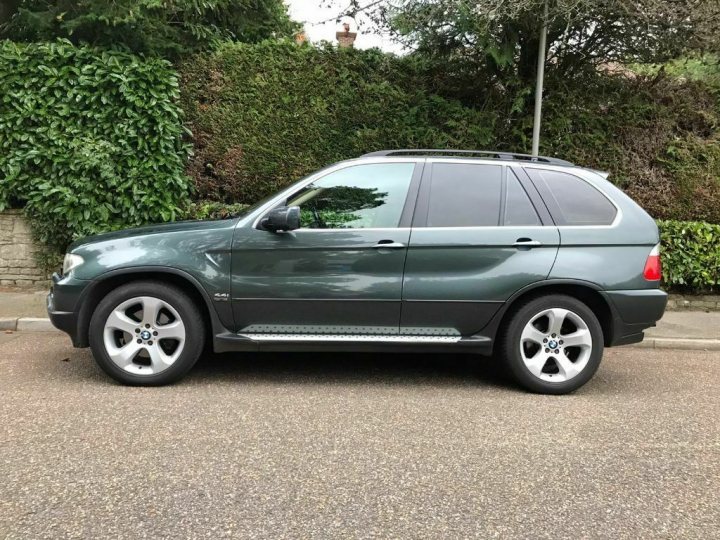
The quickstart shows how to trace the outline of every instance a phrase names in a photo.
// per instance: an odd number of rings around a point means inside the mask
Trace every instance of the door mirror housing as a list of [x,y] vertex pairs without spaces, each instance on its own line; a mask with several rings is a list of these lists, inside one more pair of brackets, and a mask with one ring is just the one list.
[[300,206],[283,206],[272,210],[262,219],[261,224],[263,228],[272,232],[285,231],[294,230],[300,228]]

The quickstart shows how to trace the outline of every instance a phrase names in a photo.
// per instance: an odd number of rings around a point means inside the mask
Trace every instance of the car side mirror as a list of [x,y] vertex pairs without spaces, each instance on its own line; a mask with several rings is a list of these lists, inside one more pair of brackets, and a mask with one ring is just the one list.
[[294,206],[288,207],[284,206],[272,210],[262,219],[261,224],[264,229],[274,232],[294,230],[300,228],[300,206]]

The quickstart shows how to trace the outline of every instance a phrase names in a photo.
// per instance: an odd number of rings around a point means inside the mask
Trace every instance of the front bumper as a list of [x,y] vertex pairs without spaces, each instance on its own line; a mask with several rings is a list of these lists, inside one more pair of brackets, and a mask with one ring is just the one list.
[[662,318],[667,304],[668,294],[659,289],[607,291],[602,293],[610,305],[612,314],[612,334],[606,346],[614,346],[625,345],[642,341],[644,337],[643,331],[656,325],[656,322]]
[[87,343],[82,343],[80,339],[79,325],[80,301],[82,295],[90,281],[78,280],[71,277],[64,277],[55,273],[52,277],[52,286],[47,298],[47,312],[53,326],[69,335],[74,347],[86,347]]

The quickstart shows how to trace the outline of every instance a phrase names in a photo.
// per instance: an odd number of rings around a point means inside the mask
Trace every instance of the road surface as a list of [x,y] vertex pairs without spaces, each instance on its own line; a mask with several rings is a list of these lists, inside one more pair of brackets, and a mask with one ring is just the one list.
[[13,538],[455,538],[711,538],[720,532],[720,353],[624,349],[608,350],[596,378],[575,394],[561,397],[531,395],[506,382],[490,361],[465,356],[258,354],[203,359],[183,383],[164,388],[127,388],[112,382],[95,365],[88,351],[72,349],[67,338],[57,333],[0,334],[0,537]]

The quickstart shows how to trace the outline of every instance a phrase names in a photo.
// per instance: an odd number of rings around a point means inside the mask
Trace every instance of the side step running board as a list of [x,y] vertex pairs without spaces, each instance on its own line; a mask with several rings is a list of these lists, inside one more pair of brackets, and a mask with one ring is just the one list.
[[469,337],[451,336],[440,336],[349,334],[295,334],[247,333],[237,334],[226,332],[214,336],[214,352],[251,351],[263,350],[282,351],[359,351],[378,352],[389,351],[426,352],[434,351],[491,353],[492,349],[492,338],[478,335]]
[[247,333],[243,334],[239,334],[239,337],[260,342],[341,342],[376,343],[456,343],[462,340],[460,336],[415,336],[393,335],[363,335],[341,334],[278,334],[256,333]]

